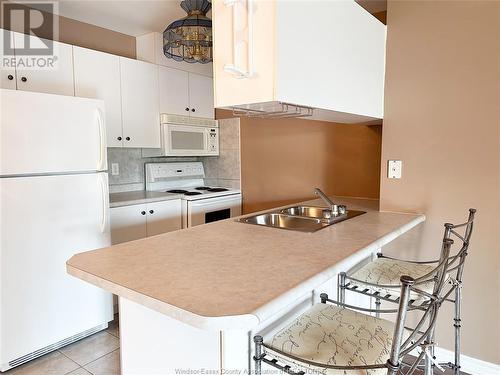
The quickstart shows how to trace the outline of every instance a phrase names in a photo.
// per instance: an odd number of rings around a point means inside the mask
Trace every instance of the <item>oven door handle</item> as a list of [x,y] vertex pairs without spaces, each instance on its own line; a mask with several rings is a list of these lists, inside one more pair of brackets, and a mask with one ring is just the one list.
[[194,208],[203,207],[212,205],[216,204],[234,202],[240,201],[241,203],[241,194],[235,194],[233,195],[227,195],[218,197],[202,199],[198,200],[189,201],[190,206]]

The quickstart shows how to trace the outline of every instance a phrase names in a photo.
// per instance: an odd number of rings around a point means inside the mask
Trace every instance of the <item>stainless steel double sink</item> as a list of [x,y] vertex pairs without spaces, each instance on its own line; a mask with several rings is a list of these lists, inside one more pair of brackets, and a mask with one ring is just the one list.
[[244,223],[284,229],[305,232],[314,232],[318,230],[348,219],[364,214],[365,211],[347,210],[345,214],[334,215],[330,209],[320,207],[299,205],[297,206],[281,209],[239,219],[240,222]]

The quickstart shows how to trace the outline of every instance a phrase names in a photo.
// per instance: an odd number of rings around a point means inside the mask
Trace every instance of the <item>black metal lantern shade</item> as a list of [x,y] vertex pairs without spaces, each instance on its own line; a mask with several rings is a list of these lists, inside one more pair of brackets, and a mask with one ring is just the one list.
[[170,24],[165,30],[163,34],[163,50],[166,57],[171,58],[177,61],[184,61],[190,63],[200,63],[204,64],[212,61],[212,22],[206,15],[211,8],[211,3],[207,0],[185,0],[181,2],[181,6],[188,14],[187,16]]

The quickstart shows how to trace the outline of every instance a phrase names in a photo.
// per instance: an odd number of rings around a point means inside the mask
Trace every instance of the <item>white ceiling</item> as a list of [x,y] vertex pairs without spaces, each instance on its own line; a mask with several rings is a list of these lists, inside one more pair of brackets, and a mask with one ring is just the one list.
[[180,0],[67,0],[59,0],[59,15],[133,36],[140,36],[154,31],[161,32],[172,22],[177,19],[184,17],[186,14],[180,6]]
[[[59,0],[59,14],[63,16],[133,36],[140,36],[154,31],[161,32],[172,22],[177,19],[184,17],[186,14],[180,7],[180,0]],[[355,0],[362,6],[371,13],[386,10],[387,4],[387,0]]]

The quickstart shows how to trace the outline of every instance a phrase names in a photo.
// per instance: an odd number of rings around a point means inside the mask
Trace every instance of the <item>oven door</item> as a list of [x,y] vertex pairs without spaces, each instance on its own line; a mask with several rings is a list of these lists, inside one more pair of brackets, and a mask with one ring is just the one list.
[[218,136],[216,129],[199,126],[187,125],[165,124],[164,123],[162,131],[164,152],[165,156],[197,156],[218,155],[218,141],[214,148],[214,142],[213,138]]
[[240,216],[241,214],[241,194],[236,194],[219,197],[210,198],[191,201],[187,201],[187,211],[183,221],[184,227],[190,227],[233,217]]

